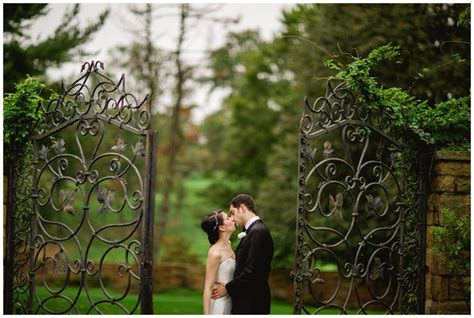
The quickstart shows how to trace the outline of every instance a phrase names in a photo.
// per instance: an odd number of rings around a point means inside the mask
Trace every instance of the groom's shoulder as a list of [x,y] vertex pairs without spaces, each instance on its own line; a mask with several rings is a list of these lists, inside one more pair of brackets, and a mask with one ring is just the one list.
[[264,220],[258,220],[256,224],[253,226],[252,230],[263,232],[268,232],[268,230],[264,222],[262,221]]

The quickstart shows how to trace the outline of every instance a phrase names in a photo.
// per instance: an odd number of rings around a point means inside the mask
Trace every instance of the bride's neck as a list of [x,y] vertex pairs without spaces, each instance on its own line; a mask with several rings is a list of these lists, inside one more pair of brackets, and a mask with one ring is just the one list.
[[219,244],[225,245],[229,245],[230,243],[229,238],[230,240],[231,233],[222,233],[219,238],[218,241]]

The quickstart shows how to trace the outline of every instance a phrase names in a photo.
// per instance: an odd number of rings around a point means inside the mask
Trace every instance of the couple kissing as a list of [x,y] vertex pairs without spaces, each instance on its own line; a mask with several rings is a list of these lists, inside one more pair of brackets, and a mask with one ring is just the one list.
[[[271,302],[270,291],[268,282],[274,250],[272,237],[261,219],[257,216],[253,198],[246,194],[239,194],[231,200],[228,214],[222,210],[215,211],[205,216],[201,223],[202,229],[207,233],[210,244],[206,266],[205,284],[203,294],[203,304],[204,314],[269,314]],[[235,252],[231,248],[230,235],[235,231],[237,225],[244,229],[238,236],[240,241]]]

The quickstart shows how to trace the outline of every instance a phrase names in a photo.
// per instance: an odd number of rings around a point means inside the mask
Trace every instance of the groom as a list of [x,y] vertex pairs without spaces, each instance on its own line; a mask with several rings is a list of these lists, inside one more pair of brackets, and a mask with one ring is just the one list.
[[232,299],[232,314],[269,314],[271,301],[268,281],[274,249],[272,238],[264,223],[256,214],[254,200],[250,195],[244,194],[238,194],[230,203],[230,213],[236,223],[245,228],[246,235],[241,239],[236,251],[236,266],[233,279],[226,284],[218,282],[212,293],[212,298],[216,299],[229,294]]

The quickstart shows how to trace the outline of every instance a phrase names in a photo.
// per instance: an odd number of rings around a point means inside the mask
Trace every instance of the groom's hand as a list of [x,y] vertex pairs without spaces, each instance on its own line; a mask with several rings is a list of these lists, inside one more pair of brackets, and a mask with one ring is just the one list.
[[225,284],[221,282],[216,282],[213,287],[212,292],[211,298],[213,299],[217,299],[225,296],[227,293],[225,286]]

